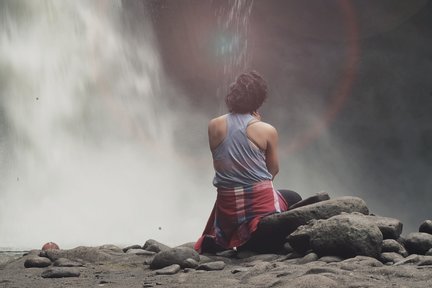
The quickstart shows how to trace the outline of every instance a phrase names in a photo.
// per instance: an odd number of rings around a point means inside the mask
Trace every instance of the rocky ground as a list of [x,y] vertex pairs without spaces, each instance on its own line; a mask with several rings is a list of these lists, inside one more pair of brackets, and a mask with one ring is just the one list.
[[297,288],[316,287],[346,287],[350,288],[379,287],[432,287],[432,221],[428,220],[421,224],[418,231],[401,238],[402,224],[396,219],[370,215],[364,201],[355,197],[342,197],[305,206],[265,218],[260,227],[268,237],[261,239],[259,252],[243,251],[224,251],[217,254],[198,255],[192,248],[193,243],[171,248],[154,240],[149,240],[143,245],[135,245],[121,248],[111,245],[96,247],[79,247],[68,250],[52,249],[31,251],[23,257],[0,264],[0,287],[207,287],[293,287]]

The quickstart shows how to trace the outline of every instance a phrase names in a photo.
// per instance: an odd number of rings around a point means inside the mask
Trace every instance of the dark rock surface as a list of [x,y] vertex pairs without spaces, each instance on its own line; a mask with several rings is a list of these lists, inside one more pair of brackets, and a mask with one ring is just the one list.
[[432,234],[425,233],[421,232],[413,232],[415,233],[411,233],[406,237],[405,246],[409,253],[414,254],[418,254],[425,255],[432,247]]
[[80,272],[77,268],[63,267],[52,267],[54,268],[49,268],[42,272],[41,277],[46,278],[60,278],[75,277],[79,277],[81,273]]
[[52,263],[50,259],[44,257],[34,256],[25,260],[24,265],[24,267],[29,268],[41,268],[50,266]]
[[376,257],[381,253],[381,248],[383,239],[382,234],[376,225],[374,225],[365,217],[360,217],[356,214],[343,214],[332,217],[329,219],[313,221],[308,225],[301,226],[287,238],[293,249],[301,253],[310,249],[321,256],[339,256],[345,258],[353,257],[357,255]]
[[156,255],[150,265],[150,269],[160,269],[173,264],[178,264],[183,268],[187,267],[189,262],[184,262],[189,258],[196,261],[200,261],[200,257],[198,253],[194,250],[190,248],[186,247],[178,247],[174,248],[160,252]]
[[431,234],[432,234],[432,220],[426,220],[420,225],[419,229],[419,233],[420,232]]

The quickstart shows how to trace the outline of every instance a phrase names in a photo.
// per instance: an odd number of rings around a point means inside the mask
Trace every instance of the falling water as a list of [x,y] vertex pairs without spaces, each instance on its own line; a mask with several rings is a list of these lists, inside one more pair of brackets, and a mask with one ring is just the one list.
[[[249,21],[253,5],[253,0],[229,0],[227,6],[222,5],[216,9],[217,15],[217,20],[221,35],[220,38],[221,43],[218,47],[218,54],[222,61],[222,65],[223,69],[222,74],[222,82],[220,87],[217,92],[217,97],[222,100],[225,95],[227,87],[232,83],[236,76],[250,68],[249,65],[250,56],[248,52],[248,37]],[[218,101],[222,104],[219,110],[222,110],[225,101]]]
[[169,110],[164,94],[173,89],[165,79],[149,22],[141,18],[140,35],[130,35],[121,1],[80,1],[30,0],[0,2],[0,133],[0,247],[35,248],[48,241],[58,242],[60,246],[140,243],[152,237],[171,245],[193,240],[202,228],[202,221],[193,219],[197,209],[182,207],[193,183],[193,191],[201,190],[199,178],[203,176],[176,152],[172,136],[180,113],[186,113],[179,104],[176,111]]

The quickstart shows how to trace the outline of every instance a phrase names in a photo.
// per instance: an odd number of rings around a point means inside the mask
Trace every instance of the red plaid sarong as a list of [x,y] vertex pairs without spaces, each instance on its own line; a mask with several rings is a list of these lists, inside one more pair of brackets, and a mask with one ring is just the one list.
[[272,181],[263,181],[247,187],[221,188],[217,188],[217,198],[210,216],[202,236],[198,240],[195,245],[195,249],[199,252],[202,252],[202,242],[206,236],[213,237],[218,245],[226,249],[240,246],[244,244],[251,238],[251,234],[255,231],[261,218],[268,215],[288,210],[288,205],[278,191],[273,188]]

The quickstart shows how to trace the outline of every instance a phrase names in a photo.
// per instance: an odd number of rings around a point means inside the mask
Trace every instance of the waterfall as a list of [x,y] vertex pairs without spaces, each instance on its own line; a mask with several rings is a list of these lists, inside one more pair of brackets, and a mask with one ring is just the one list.
[[[0,5],[0,147],[0,247],[36,248],[48,241],[54,241],[64,248],[75,245],[118,244],[140,243],[152,237],[171,245],[194,240],[202,229],[203,221],[193,219],[199,209],[208,210],[210,207],[190,208],[187,202],[192,192],[203,191],[200,180],[208,174],[200,167],[189,167],[190,162],[176,152],[173,136],[180,114],[185,112],[179,103],[176,110],[169,109],[165,93],[175,90],[164,77],[150,21],[141,18],[140,35],[134,35],[129,31],[121,1],[81,1],[29,0],[25,1],[4,1]],[[204,178],[202,186],[207,187],[210,180]]]

